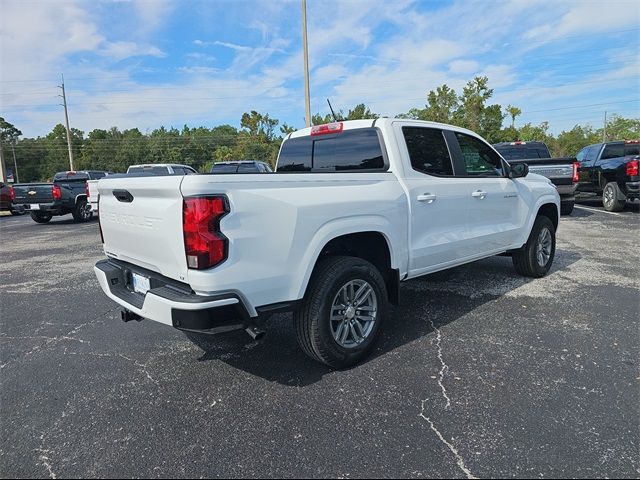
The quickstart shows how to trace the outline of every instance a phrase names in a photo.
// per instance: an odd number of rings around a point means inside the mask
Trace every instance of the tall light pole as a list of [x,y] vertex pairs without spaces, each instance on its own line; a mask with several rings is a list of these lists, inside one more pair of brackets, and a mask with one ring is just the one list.
[[305,115],[306,127],[311,127],[310,99],[309,78],[308,53],[307,26],[306,9],[306,0],[302,0],[302,14],[303,36],[303,45],[304,67],[305,100]]
[[72,171],[74,171],[74,166],[72,146],[71,139],[71,131],[70,131],[68,115],[66,97],[64,81],[64,78],[62,74],[62,84],[58,87],[62,89],[62,95],[60,95],[63,99],[63,103],[65,115],[66,128],[68,148],[69,155],[70,169]]

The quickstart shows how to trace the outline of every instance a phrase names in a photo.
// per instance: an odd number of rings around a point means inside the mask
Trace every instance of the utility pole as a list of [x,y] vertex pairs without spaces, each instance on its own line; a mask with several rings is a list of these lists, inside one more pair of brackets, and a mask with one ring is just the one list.
[[310,99],[309,78],[308,53],[307,26],[306,7],[306,0],[302,0],[302,13],[303,35],[303,45],[304,67],[305,100],[305,115],[306,127],[311,127]]
[[605,143],[606,141],[606,137],[607,119],[607,113],[605,110],[604,115],[604,120],[603,137],[602,142]]
[[19,180],[17,163],[15,151],[15,142],[12,142],[11,145],[13,157],[14,165],[14,182],[19,184]]
[[65,115],[67,138],[69,156],[70,168],[71,171],[74,171],[74,166],[72,146],[71,139],[71,131],[70,131],[68,115],[66,97],[64,81],[64,78],[62,74],[62,84],[58,87],[62,89],[62,95],[58,95],[63,98],[63,104]]
[[0,182],[6,182],[6,170],[3,151],[3,143],[2,134],[0,130]]

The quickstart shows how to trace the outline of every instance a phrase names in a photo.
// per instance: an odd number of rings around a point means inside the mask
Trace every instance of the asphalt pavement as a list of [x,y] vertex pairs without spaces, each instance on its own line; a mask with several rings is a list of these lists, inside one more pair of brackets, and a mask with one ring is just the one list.
[[536,280],[518,277],[507,257],[495,257],[402,284],[402,306],[394,307],[374,354],[364,363],[346,371],[331,371],[308,359],[297,346],[290,314],[275,315],[269,322],[266,337],[258,343],[239,332],[211,338],[185,334],[150,321],[122,323],[118,309],[100,290],[91,267],[102,255],[97,221],[76,225],[69,216],[56,218],[48,225],[35,224],[29,217],[0,217],[0,477],[429,477],[640,477],[640,271],[638,202],[616,216],[602,211],[597,201],[588,201],[561,220],[555,264],[547,277]]

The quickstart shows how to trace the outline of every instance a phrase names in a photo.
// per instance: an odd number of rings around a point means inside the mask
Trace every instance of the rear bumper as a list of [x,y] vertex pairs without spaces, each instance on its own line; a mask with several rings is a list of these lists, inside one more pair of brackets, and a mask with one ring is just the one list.
[[[38,211],[43,212],[50,213],[54,215],[62,214],[63,208],[60,204],[52,203],[45,203],[29,204],[25,203],[19,205],[27,212],[34,212]],[[32,205],[38,205],[39,208],[31,209]]]
[[569,198],[564,198],[567,197],[571,197],[571,201],[574,198],[577,185],[577,184],[573,183],[575,184],[563,185],[556,185],[556,189],[561,197],[562,200],[569,200]]
[[[182,330],[213,334],[246,328],[252,323],[246,307],[240,296],[232,292],[224,292],[209,296],[203,296],[193,293],[188,286],[136,266],[120,261],[111,259],[99,261],[93,268],[102,289],[107,296],[124,308],[142,317]],[[131,286],[131,276],[134,272],[150,278],[150,290],[145,294],[134,292]]]
[[640,181],[635,181],[637,182],[626,182],[625,186],[626,188],[626,193],[628,198],[639,198],[640,194]]

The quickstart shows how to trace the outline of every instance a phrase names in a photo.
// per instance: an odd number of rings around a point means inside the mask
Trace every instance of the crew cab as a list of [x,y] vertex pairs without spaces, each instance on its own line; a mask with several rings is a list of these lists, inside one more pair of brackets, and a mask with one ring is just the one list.
[[85,222],[90,220],[93,214],[87,199],[87,180],[103,178],[108,173],[103,171],[86,170],[84,171],[69,171],[56,173],[52,183],[40,183],[18,184],[13,186],[14,196],[13,205],[30,213],[32,219],[38,223],[47,223],[55,216],[65,215],[71,213],[76,222]]
[[572,157],[560,157],[552,158],[546,143],[539,141],[518,141],[514,142],[503,142],[492,145],[512,166],[518,163],[527,163],[530,172],[548,177],[556,187],[561,199],[561,215],[568,215],[572,213],[575,202],[575,192],[577,187],[579,163]]
[[275,311],[292,311],[298,343],[307,355],[335,369],[352,365],[367,356],[384,321],[403,321],[389,318],[388,303],[398,303],[400,282],[498,254],[510,254],[517,272],[539,278],[548,273],[554,258],[560,203],[556,189],[547,178],[529,173],[525,163],[511,167],[487,142],[469,130],[439,123],[385,118],[339,122],[303,129],[287,136],[281,145],[275,174],[217,175],[145,178],[107,177],[99,182],[101,230],[106,258],[95,265],[95,274],[104,293],[122,307],[123,321],[146,318],[186,331],[213,334],[244,328],[254,338],[263,334],[264,318]]
[[638,166],[640,157],[640,140],[628,140],[624,141],[615,141],[590,145],[582,149],[576,156],[580,166],[579,170],[578,193],[602,195],[603,206],[607,211],[614,212],[622,210],[628,200],[639,199],[640,191],[640,179]]

